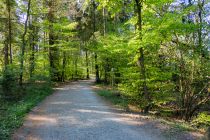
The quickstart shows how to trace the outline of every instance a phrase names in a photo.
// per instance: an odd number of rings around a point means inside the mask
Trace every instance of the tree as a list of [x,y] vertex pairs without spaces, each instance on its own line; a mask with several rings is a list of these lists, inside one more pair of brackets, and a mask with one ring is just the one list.
[[21,87],[23,83],[23,77],[24,63],[25,48],[26,46],[26,37],[25,39],[28,29],[28,21],[30,14],[31,0],[29,0],[27,6],[27,10],[25,22],[24,27],[24,31],[22,37],[22,44],[21,49],[20,64],[20,76],[19,83]]

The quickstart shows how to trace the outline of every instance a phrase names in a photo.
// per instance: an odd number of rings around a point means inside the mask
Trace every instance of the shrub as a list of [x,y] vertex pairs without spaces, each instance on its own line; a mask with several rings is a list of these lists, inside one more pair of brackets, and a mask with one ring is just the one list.
[[210,127],[210,114],[209,116],[207,112],[203,112],[201,113],[192,121],[193,125],[197,126],[198,127]]
[[20,97],[22,92],[21,92],[19,87],[18,89],[18,81],[17,74],[12,67],[8,67],[4,70],[1,82],[2,88],[2,92],[3,90],[2,95],[3,99],[9,100],[14,99],[12,100],[16,99]]

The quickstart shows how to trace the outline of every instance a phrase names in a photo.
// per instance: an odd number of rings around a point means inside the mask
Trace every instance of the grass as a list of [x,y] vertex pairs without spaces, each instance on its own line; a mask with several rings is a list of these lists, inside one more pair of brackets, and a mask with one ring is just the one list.
[[113,93],[111,90],[97,90],[97,93],[101,96],[108,100],[113,104],[121,108],[126,109],[128,108],[128,99],[118,94]]
[[25,94],[25,96],[20,100],[16,102],[11,102],[1,101],[0,105],[0,140],[6,140],[10,139],[10,137],[14,130],[21,126],[23,123],[24,118],[27,113],[35,106],[47,96],[51,94],[52,93],[52,89],[50,85],[45,83],[34,84],[26,87],[24,92]]

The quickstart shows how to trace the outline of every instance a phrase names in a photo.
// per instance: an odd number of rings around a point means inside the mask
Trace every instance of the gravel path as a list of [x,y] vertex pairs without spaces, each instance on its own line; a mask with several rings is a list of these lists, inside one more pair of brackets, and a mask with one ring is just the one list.
[[15,133],[12,139],[15,140],[162,140],[166,139],[163,137],[160,129],[156,128],[145,120],[140,120],[139,118],[135,118],[135,115],[123,113],[122,111],[113,107],[108,104],[100,97],[97,96],[91,88],[91,81],[79,81],[69,85],[57,89],[57,90],[54,94],[50,96],[38,106],[32,110],[32,112],[27,116],[23,126]]

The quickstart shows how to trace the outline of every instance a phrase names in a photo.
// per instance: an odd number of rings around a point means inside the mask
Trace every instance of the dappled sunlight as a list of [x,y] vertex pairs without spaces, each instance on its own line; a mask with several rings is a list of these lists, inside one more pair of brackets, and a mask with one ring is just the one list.
[[83,113],[93,113],[106,114],[116,114],[114,113],[104,111],[90,110],[82,109],[76,109],[75,111]]
[[68,116],[63,116],[58,118],[60,124],[62,124],[62,122],[65,122],[64,126],[65,128],[65,125],[72,126],[70,127],[84,128],[88,128],[95,127],[97,125],[97,121],[95,120],[91,120],[91,119],[89,120],[83,119],[79,117],[70,116],[70,115]]
[[141,121],[141,123],[139,120],[138,124],[136,120],[131,120],[133,119],[129,118],[124,117],[126,118],[118,117],[120,118],[112,117],[107,117],[109,118],[105,118],[102,120],[108,121],[112,121],[116,123],[126,124],[133,125],[144,125],[147,123],[145,121]]
[[[145,125],[145,121],[140,121],[137,123],[138,122],[134,119],[132,118],[137,118],[140,116],[136,114],[131,114],[119,113],[115,112],[103,111],[87,109],[75,109],[75,111],[82,113],[83,113],[85,114],[83,115],[87,115],[84,113],[92,113],[91,114],[91,115],[98,114],[99,114],[103,115],[103,119],[100,119],[100,121],[95,121],[95,126],[97,122],[102,122],[106,121],[107,122],[112,121],[114,123],[128,124],[131,125]],[[119,117],[116,117],[117,116]]]
[[63,105],[72,104],[72,102],[69,102],[62,101],[58,102],[52,102],[49,104],[56,105]]
[[57,123],[57,120],[54,118],[52,118],[48,116],[45,116],[41,115],[43,116],[39,115],[29,115],[28,118],[29,121],[32,121],[36,123],[40,123],[43,124],[41,123],[55,124]]
[[68,90],[67,88],[63,87],[57,87],[52,89],[57,90],[63,91]]
[[[30,136],[27,136],[27,139],[28,140],[44,140],[36,136],[28,135]],[[19,138],[14,137],[11,139],[16,140],[25,140],[26,138],[25,136],[23,136],[19,135]]]
[[34,136],[29,136],[27,140],[43,140],[39,138]]
[[89,88],[84,86],[74,86],[72,87],[68,88],[71,90],[89,90]]

